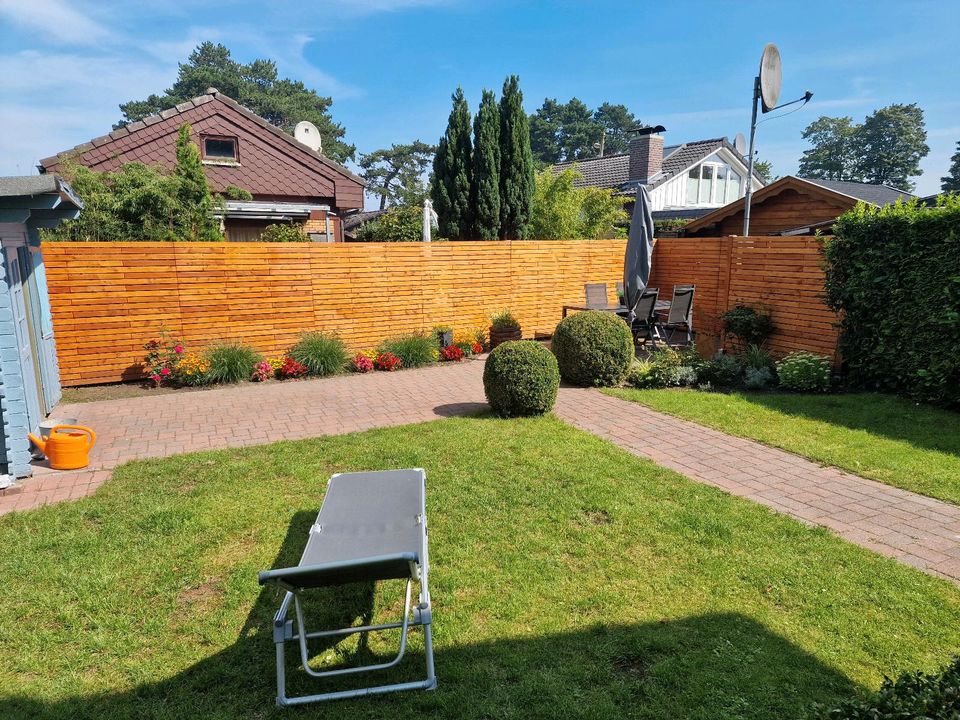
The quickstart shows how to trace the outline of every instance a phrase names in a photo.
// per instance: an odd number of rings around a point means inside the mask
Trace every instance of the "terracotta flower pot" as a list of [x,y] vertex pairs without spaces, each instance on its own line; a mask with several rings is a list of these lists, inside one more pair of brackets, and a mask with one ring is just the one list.
[[491,326],[489,330],[490,344],[491,351],[500,344],[508,341],[521,340],[522,336],[521,328],[517,327],[513,328],[497,330]]

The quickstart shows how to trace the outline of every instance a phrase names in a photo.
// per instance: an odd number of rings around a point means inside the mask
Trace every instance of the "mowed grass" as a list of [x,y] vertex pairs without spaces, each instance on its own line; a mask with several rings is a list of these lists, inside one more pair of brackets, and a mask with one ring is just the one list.
[[880,482],[960,505],[960,414],[944,409],[918,404],[893,396],[869,393],[830,395],[811,395],[784,393],[716,393],[687,390],[656,390],[612,389],[609,394],[643,404],[653,409],[739,436],[753,439]]
[[[800,718],[813,702],[832,703],[880,683],[884,674],[939,667],[960,645],[960,592],[952,585],[646,462],[551,418],[508,421],[472,418],[127,464],[93,498],[1,517],[0,714],[2,718],[435,718]],[[295,563],[332,472],[416,466],[427,468],[438,689],[280,711],[274,707],[274,658],[270,622],[280,597],[256,584],[257,570]],[[372,609],[385,618],[399,609],[401,587],[394,582],[374,591],[364,586],[320,592],[313,610],[317,622],[353,621]],[[369,660],[393,653],[396,636],[318,650],[325,661]],[[414,629],[407,659],[382,680],[414,680],[422,674],[422,634]],[[293,668],[292,693],[318,688]]]

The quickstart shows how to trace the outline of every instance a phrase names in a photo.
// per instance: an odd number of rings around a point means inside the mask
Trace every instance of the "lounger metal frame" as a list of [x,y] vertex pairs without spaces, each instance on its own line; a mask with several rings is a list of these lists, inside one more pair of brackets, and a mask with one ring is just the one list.
[[[423,558],[413,553],[401,553],[312,566],[299,566],[268,571],[260,574],[261,584],[269,580],[287,591],[273,620],[273,636],[276,652],[277,690],[276,704],[282,707],[324,701],[338,700],[408,690],[433,690],[436,686],[432,638],[432,614],[428,580],[429,568],[427,523],[425,506],[419,518],[423,534]],[[398,561],[410,563],[410,575],[406,580],[404,609],[402,618],[396,622],[347,627],[331,630],[308,631],[304,620],[302,589],[295,582],[296,576],[308,576],[314,573],[335,570],[346,570],[372,565],[386,564]],[[316,678],[326,678],[386,670],[399,664],[406,652],[409,628],[413,626],[422,626],[424,630],[424,649],[427,677],[423,680],[374,686],[291,697],[286,692],[286,644],[292,641],[298,643],[301,663],[306,674]],[[390,661],[368,665],[327,670],[314,670],[309,665],[310,654],[308,644],[310,639],[326,637],[345,637],[356,634],[389,630],[401,630],[400,645],[397,655]],[[419,602],[411,608],[412,584],[415,579],[419,582]],[[292,604],[294,618],[289,617]]]

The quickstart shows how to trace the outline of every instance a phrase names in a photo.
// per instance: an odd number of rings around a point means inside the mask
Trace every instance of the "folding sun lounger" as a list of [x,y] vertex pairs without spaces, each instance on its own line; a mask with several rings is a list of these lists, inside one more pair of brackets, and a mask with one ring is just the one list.
[[[347,698],[412,689],[433,689],[436,685],[433,660],[430,599],[428,587],[428,543],[425,507],[425,472],[422,468],[389,471],[336,474],[330,478],[327,491],[315,523],[311,526],[302,558],[296,567],[269,570],[259,573],[260,585],[272,583],[287,591],[274,618],[273,631],[276,650],[277,686],[277,704],[281,706]],[[303,590],[362,581],[374,581],[406,578],[404,615],[399,622],[311,632],[304,626]],[[299,645],[301,662],[306,673],[319,679],[392,668],[400,662],[406,650],[408,630],[411,625],[423,625],[426,680],[399,683],[294,697],[286,696],[285,643],[296,641]],[[390,661],[372,665],[317,671],[309,666],[308,641],[312,638],[346,637],[353,634],[400,628],[401,634],[398,655]],[[420,586],[419,603],[411,608],[411,584],[416,578]],[[286,618],[292,603],[297,627],[294,633],[292,619]]]

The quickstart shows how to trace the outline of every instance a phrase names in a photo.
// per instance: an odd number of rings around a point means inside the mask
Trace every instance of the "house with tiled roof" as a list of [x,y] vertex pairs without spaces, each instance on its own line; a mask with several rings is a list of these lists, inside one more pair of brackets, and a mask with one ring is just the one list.
[[[914,195],[906,191],[886,185],[797,177],[788,175],[777,180],[754,193],[751,203],[750,235],[810,235],[818,232],[829,234],[837,217],[851,209],[859,202],[878,207],[912,199]],[[742,233],[744,212],[744,199],[738,199],[688,223],[684,228],[684,235],[709,236],[738,235]]]
[[205,94],[40,161],[40,173],[60,172],[66,159],[98,171],[117,171],[123,163],[138,162],[171,168],[176,164],[175,145],[180,126],[188,122],[192,129],[192,139],[200,149],[205,173],[212,192],[221,194],[231,187],[243,188],[253,195],[252,201],[227,199],[224,210],[224,226],[228,240],[255,240],[267,224],[293,221],[302,222],[314,239],[331,241],[341,239],[340,216],[362,209],[365,182],[345,167],[323,155],[318,144],[308,145],[283,131],[214,88]]
[[[649,189],[654,219],[696,218],[744,196],[746,192],[747,160],[725,137],[665,146],[660,127],[639,129],[629,143],[627,152],[554,165],[554,173],[573,168],[583,176],[574,183],[578,186],[613,189],[625,195],[633,196],[640,184]],[[754,173],[753,184],[754,192],[765,185],[761,178]]]

